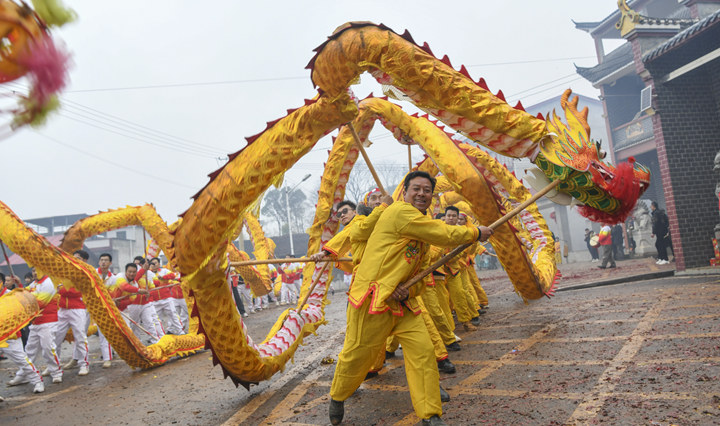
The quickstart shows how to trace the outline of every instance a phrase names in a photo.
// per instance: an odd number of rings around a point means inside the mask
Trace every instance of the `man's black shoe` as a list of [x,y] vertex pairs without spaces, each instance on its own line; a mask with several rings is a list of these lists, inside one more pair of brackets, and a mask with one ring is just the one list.
[[423,419],[422,422],[423,425],[440,426],[444,426],[446,425],[438,415],[435,415],[428,419]]
[[440,389],[441,402],[449,402],[450,400],[450,396],[441,386]]
[[470,320],[471,324],[476,325],[474,326],[479,326],[480,324],[480,319],[478,315]]
[[606,267],[604,266],[598,266],[599,269],[606,269]]
[[331,424],[336,425],[340,424],[344,416],[344,401],[336,401],[331,399],[329,407],[329,417]]
[[369,371],[366,375],[365,380],[367,380],[378,376],[380,374],[376,371]]
[[387,351],[386,350],[385,357],[386,359],[393,358],[396,356],[394,350],[393,352]]
[[456,341],[446,346],[447,350],[450,351],[460,351],[461,349],[461,347],[457,341]]
[[445,373],[450,374],[454,374],[456,371],[456,367],[452,364],[448,358],[446,358],[442,360],[437,362],[438,368],[439,371]]

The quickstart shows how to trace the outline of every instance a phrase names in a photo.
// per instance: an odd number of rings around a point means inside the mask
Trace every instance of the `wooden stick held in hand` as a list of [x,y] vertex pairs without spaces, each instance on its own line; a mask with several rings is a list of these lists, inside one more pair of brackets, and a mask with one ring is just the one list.
[[330,261],[326,261],[316,278],[313,281],[308,291],[302,300],[298,305],[298,309],[302,309],[302,308],[309,298],[309,297],[321,278],[324,273],[328,267],[332,262]]
[[[263,264],[271,264],[294,263],[303,263],[314,262],[316,261],[309,257],[303,257],[301,258],[282,258],[268,259],[254,260],[235,262],[229,262],[229,266],[235,267],[238,266],[245,266]],[[352,262],[352,258],[336,258],[324,257],[316,262]]]
[[384,196],[388,195],[381,182],[378,175],[371,162],[354,127],[352,123],[347,124],[355,140],[359,150],[364,159],[366,164],[372,175],[382,195]]

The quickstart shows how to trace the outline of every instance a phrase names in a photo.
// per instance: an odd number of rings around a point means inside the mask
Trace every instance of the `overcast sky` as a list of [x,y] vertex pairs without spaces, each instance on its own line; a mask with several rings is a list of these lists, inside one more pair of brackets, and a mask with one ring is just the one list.
[[[586,67],[596,64],[594,45],[589,35],[574,28],[573,21],[599,21],[616,10],[616,0],[539,2],[535,0],[511,1],[285,1],[263,2],[225,1],[205,2],[128,0],[120,2],[65,0],[80,16],[77,21],[54,33],[73,54],[70,85],[62,96],[63,107],[42,129],[23,129],[0,142],[3,176],[0,180],[0,198],[23,219],[78,213],[93,214],[101,210],[152,202],[166,221],[171,222],[190,206],[190,196],[207,183],[207,176],[222,164],[218,159],[245,146],[245,137],[262,131],[266,123],[286,114],[286,109],[297,107],[315,94],[306,66],[315,48],[342,23],[359,19],[385,24],[400,34],[407,28],[418,43],[427,42],[438,58],[447,54],[457,70],[464,63],[474,79],[484,77],[493,92],[502,89],[511,104],[519,99],[527,106],[558,95],[567,87],[592,98],[600,94],[576,74],[573,63]],[[303,186],[306,190],[317,188],[331,140],[326,136],[286,174],[286,182],[292,186],[308,173],[314,174]],[[379,124],[371,137],[377,142],[367,151],[373,161],[406,163],[406,152]],[[381,88],[368,74],[354,90],[361,99],[373,91],[380,96]],[[416,160],[422,156],[416,147]]]

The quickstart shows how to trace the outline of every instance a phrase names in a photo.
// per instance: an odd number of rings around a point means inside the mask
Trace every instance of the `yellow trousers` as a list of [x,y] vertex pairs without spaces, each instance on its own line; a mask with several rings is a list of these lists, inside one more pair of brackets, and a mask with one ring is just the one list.
[[473,265],[469,265],[467,268],[467,272],[470,282],[474,288],[476,292],[480,306],[487,306],[489,303],[489,301],[486,293],[482,287],[479,279]]
[[447,319],[451,331],[455,330],[455,321],[452,314],[452,309],[450,303],[449,291],[448,291],[445,277],[435,276],[435,287],[436,293],[438,300],[440,306]]
[[422,316],[431,340],[436,360],[440,361],[447,358],[448,356],[447,350],[440,334],[437,329],[431,316],[428,311],[424,302],[424,298],[428,291],[425,291],[421,297],[418,297],[418,301],[422,311]]
[[480,307],[479,298],[474,287],[471,282],[467,268],[464,268],[457,274],[461,276],[466,293],[469,295],[468,302],[471,304],[473,312],[473,317],[477,316],[477,312]]
[[470,293],[467,289],[462,277],[462,273],[460,272],[454,276],[449,273],[446,277],[446,282],[450,297],[456,313],[459,322],[464,323],[471,320],[474,317],[478,315],[477,310],[472,301],[472,297]]
[[[436,360],[440,361],[449,357],[443,337],[435,325],[432,317],[427,310],[426,298],[430,287],[428,287],[421,297],[417,298],[422,311],[422,317],[431,339]],[[393,352],[398,349],[400,343],[397,335],[390,335],[387,339],[385,347],[378,353],[370,370],[372,372],[376,372],[381,370],[384,364],[385,358],[385,351]],[[451,331],[452,340],[449,344],[455,341],[454,335]]]
[[[448,318],[441,304],[439,294],[442,291],[437,288],[438,284],[434,286],[427,286],[424,293],[422,295],[422,299],[429,315],[442,341],[443,345],[449,345],[455,342],[454,327],[454,319],[452,323],[448,323]],[[448,300],[447,307],[449,311],[449,302]],[[450,315],[451,321],[452,319],[452,315]]]
[[396,335],[403,348],[406,375],[411,398],[416,415],[423,420],[435,415],[442,415],[440,396],[439,374],[429,334],[421,316],[417,316],[405,308],[402,316],[395,316],[388,312],[380,314],[368,314],[371,297],[368,297],[360,308],[347,307],[347,325],[344,346],[339,355],[330,392],[331,398],[337,401],[344,401],[349,398],[364,380],[379,351],[385,347],[387,335]]

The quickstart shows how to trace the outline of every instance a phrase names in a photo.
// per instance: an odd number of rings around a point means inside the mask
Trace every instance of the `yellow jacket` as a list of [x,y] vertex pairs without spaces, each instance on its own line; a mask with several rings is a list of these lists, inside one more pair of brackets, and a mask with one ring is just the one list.
[[[394,315],[402,315],[402,306],[396,301],[388,298],[399,284],[407,280],[420,271],[422,266],[427,263],[426,255],[431,244],[441,246],[455,246],[477,240],[479,233],[478,229],[458,226],[449,226],[424,214],[410,204],[402,201],[398,201],[387,207],[380,217],[367,243],[371,249],[366,252],[356,270],[349,296],[349,303],[358,309],[368,295],[373,294],[369,310],[370,314],[381,313],[391,310]],[[411,292],[411,296],[405,304],[415,313],[420,313],[420,307]]]
[[[344,257],[351,250],[350,235],[351,229],[358,223],[364,220],[367,217],[356,214],[353,218],[343,229],[330,239],[327,243],[323,245],[322,249],[330,253],[336,257]],[[351,273],[355,262],[354,259],[352,264],[345,262],[337,262],[336,266],[344,272]],[[353,259],[355,254],[352,251]]]
[[369,239],[378,221],[382,214],[389,205],[383,203],[379,206],[373,209],[372,213],[367,216],[362,216],[363,220],[357,222],[350,231],[350,236],[351,249],[353,260],[353,269],[359,265],[362,259]]

